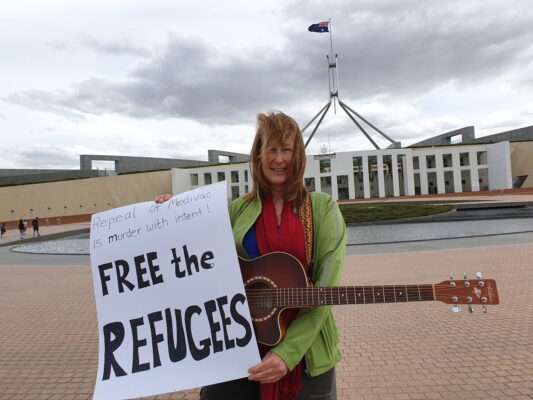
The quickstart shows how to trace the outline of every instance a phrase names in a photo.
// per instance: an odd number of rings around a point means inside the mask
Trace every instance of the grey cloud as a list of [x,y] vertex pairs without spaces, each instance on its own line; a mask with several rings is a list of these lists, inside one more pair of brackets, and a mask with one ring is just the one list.
[[16,154],[16,163],[27,168],[34,168],[39,165],[45,165],[49,168],[55,168],[59,169],[64,168],[71,168],[79,163],[79,154],[74,150],[69,149],[62,146],[47,146],[31,146],[27,149],[19,149],[13,154]]
[[[373,1],[369,2],[339,2],[337,13],[343,17],[333,21],[335,48],[340,54],[339,69],[341,76],[341,93],[348,93],[352,96],[362,97],[383,92],[392,92],[398,95],[426,90],[441,82],[454,81],[465,86],[519,67],[519,58],[528,51],[531,53],[533,12],[526,2],[518,2],[518,7],[509,7],[508,3],[498,1],[486,2],[419,2]],[[305,51],[309,46],[300,46],[300,51]],[[309,10],[308,6],[300,8]]]
[[[187,118],[206,123],[251,123],[256,112],[321,97],[327,98],[327,69],[325,54],[330,51],[327,35],[306,32],[307,25],[322,20],[315,17],[321,13],[321,2],[299,1],[285,9],[285,44],[281,49],[254,49],[231,54],[221,52],[211,44],[192,37],[170,37],[162,52],[147,59],[121,82],[92,78],[51,93],[35,91],[14,94],[8,100],[30,107],[76,117],[82,114],[114,113],[137,118]],[[501,1],[400,2],[389,1],[340,1],[328,3],[340,17],[334,20],[335,50],[339,53],[340,95],[352,99],[359,99],[387,92],[396,99],[428,90],[447,82],[465,86],[491,81],[517,68],[518,63],[530,62],[533,39],[533,14],[527,2],[518,1],[513,8]],[[85,39],[86,44],[100,51],[113,52],[129,52],[141,56],[135,48]],[[295,24],[301,25],[301,30],[294,30]],[[308,116],[319,110],[309,110]]]
[[67,105],[67,106],[62,105],[65,101],[65,91],[49,92],[34,90],[30,90],[11,95],[3,100],[6,101],[39,111],[48,112],[60,115],[72,121],[76,122],[84,120],[85,116],[77,109]]
[[133,44],[130,40],[125,38],[112,40],[102,41],[91,35],[86,34],[82,34],[79,39],[81,43],[88,47],[94,51],[112,55],[131,55],[139,57],[144,57],[149,56],[150,52],[144,47]]

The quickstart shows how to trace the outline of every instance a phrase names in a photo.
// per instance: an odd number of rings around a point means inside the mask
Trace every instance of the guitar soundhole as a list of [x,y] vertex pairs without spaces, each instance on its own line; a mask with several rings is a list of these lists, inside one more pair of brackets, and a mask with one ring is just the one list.
[[252,320],[258,322],[265,321],[273,315],[275,311],[272,301],[272,291],[268,290],[273,288],[275,286],[274,282],[267,278],[263,277],[254,277],[245,283],[245,287]]

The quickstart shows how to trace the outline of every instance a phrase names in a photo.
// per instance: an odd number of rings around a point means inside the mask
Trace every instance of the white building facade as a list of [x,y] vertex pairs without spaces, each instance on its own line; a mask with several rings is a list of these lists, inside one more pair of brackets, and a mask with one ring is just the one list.
[[[309,190],[321,191],[329,194],[338,200],[397,197],[425,194],[473,192],[483,190],[512,189],[511,161],[509,141],[503,141],[492,144],[467,145],[340,152],[329,154],[307,156],[304,183]],[[226,180],[228,186],[228,195],[232,200],[248,192],[252,181],[248,163],[214,165],[190,168],[172,168],[172,188],[174,194],[209,184]]]

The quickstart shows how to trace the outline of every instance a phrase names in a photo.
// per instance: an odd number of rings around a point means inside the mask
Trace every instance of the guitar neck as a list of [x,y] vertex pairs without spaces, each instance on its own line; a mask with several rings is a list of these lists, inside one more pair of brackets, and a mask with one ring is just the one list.
[[247,289],[247,296],[255,302],[271,307],[300,307],[330,305],[357,304],[388,303],[403,302],[426,301],[435,301],[434,285],[430,284],[422,284],[420,285],[397,285],[363,286],[321,287],[297,288],[279,288]]

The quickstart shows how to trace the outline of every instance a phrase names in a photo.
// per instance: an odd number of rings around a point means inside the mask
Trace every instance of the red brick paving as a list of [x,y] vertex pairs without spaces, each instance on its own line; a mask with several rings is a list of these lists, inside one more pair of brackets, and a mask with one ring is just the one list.
[[[489,307],[489,312],[484,315],[478,307],[474,313],[452,313],[448,305],[436,302],[347,306],[336,307],[335,312],[340,329],[344,360],[337,366],[338,399],[533,399],[533,243],[525,244],[404,253],[347,256],[343,284],[437,283],[447,279],[449,271],[457,273],[483,271],[486,277],[497,279],[501,305]],[[91,275],[89,266],[0,266],[0,400],[23,400],[91,399],[97,366],[97,327]],[[198,389],[151,397],[149,399],[198,399]]]

